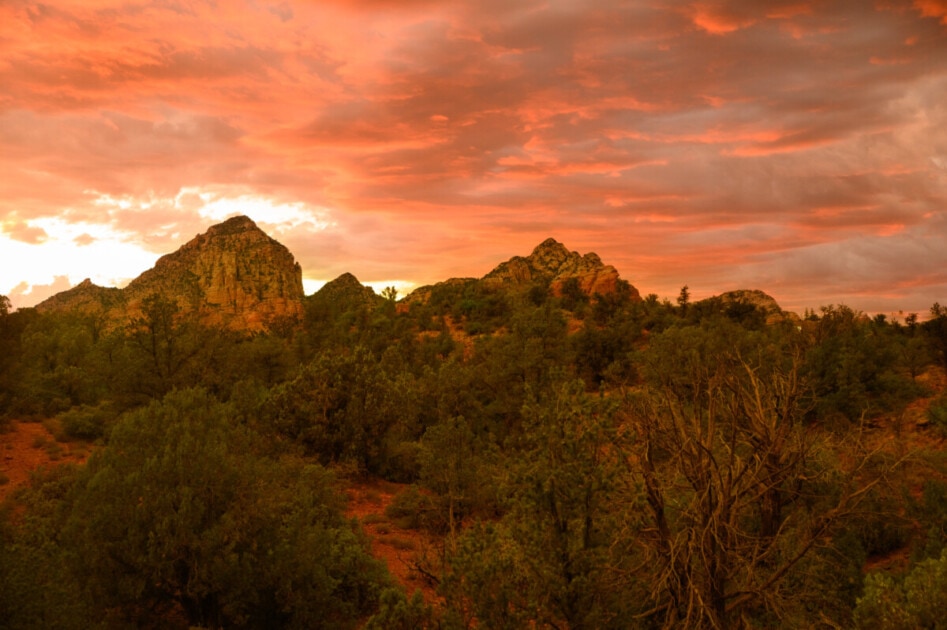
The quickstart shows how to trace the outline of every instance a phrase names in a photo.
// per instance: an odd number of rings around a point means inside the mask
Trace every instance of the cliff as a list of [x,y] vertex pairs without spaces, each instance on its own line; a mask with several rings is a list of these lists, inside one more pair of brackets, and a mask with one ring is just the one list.
[[[487,286],[526,286],[537,281],[547,281],[554,295],[560,295],[564,284],[574,278],[577,282],[580,289],[587,295],[615,293],[620,278],[616,269],[610,265],[605,265],[596,253],[581,254],[569,250],[555,239],[549,238],[535,248],[528,257],[517,256],[501,264],[481,279]],[[637,289],[630,287],[633,299],[640,299]]]
[[261,231],[251,219],[240,215],[212,227],[172,253],[161,257],[153,268],[143,273],[123,289],[97,287],[88,280],[67,291],[53,296],[36,307],[39,311],[76,310],[104,313],[113,324],[122,324],[141,316],[142,301],[154,293],[176,302],[182,315],[195,315],[203,324],[228,327],[235,330],[258,331],[279,320],[301,318],[303,311],[303,290],[301,269],[288,249]]

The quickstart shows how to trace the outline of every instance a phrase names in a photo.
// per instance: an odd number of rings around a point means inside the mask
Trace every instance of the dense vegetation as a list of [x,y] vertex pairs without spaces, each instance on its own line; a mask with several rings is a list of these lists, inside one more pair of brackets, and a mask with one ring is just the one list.
[[[799,321],[771,317],[748,303],[690,302],[686,286],[677,302],[632,299],[627,291],[590,297],[568,285],[557,297],[542,283],[519,292],[492,290],[474,281],[436,286],[426,303],[395,303],[393,291],[373,301],[361,294],[308,297],[304,322],[275,322],[269,334],[247,335],[205,328],[166,298],[152,295],[135,325],[117,328],[93,312],[45,314],[0,306],[0,422],[56,418],[66,439],[93,440],[99,445],[85,466],[53,468],[8,500],[0,517],[0,627],[53,627],[602,628],[940,627],[947,580],[947,460],[938,445],[947,427],[947,401],[936,387],[947,366],[947,310],[935,304],[927,321],[870,319],[844,306],[823,308]],[[358,523],[344,518],[341,485],[360,476],[411,484],[389,509],[393,517],[437,536],[440,548],[416,561],[442,598],[435,606],[398,590],[372,555]],[[903,440],[907,407],[921,397],[934,397],[922,433],[930,447],[908,448]],[[898,551],[904,560],[869,572],[865,564]]]

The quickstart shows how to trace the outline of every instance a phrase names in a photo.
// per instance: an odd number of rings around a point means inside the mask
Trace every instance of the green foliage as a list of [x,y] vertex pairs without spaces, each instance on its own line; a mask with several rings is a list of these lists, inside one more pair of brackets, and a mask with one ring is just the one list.
[[406,376],[390,374],[368,349],[358,346],[350,352],[323,354],[299,370],[293,379],[275,388],[265,407],[265,414],[270,424],[277,432],[298,442],[310,453],[317,455],[325,462],[351,462],[375,474],[383,473],[389,462],[389,432],[410,427],[414,409],[405,403],[411,388]]
[[192,626],[243,625],[275,627],[352,627],[352,620],[373,606],[384,574],[340,512],[341,504],[330,475],[320,468],[286,461],[276,462],[255,454],[255,436],[231,421],[229,409],[198,389],[171,392],[166,398],[128,416],[114,427],[108,447],[93,456],[67,525],[67,538],[75,550],[74,569],[93,600],[120,612],[122,618],[135,623],[180,611]]
[[442,624],[434,610],[430,605],[424,603],[423,597],[419,591],[415,591],[412,597],[408,599],[401,590],[390,588],[382,592],[378,612],[369,619],[364,626],[364,630],[440,630],[449,627]]
[[115,413],[103,405],[95,406],[82,405],[70,409],[59,415],[58,419],[66,436],[72,438],[93,441],[105,436],[111,424],[115,419]]
[[928,418],[942,435],[947,436],[947,393],[932,401],[927,413]]
[[421,483],[437,495],[439,510],[442,516],[439,520],[446,522],[451,542],[461,521],[475,511],[485,515],[492,513],[496,505],[495,487],[485,469],[486,465],[482,445],[476,438],[470,426],[463,417],[450,417],[427,429],[422,439],[419,457],[419,474]]
[[890,327],[871,323],[859,313],[845,306],[822,308],[822,315],[810,329],[812,347],[807,355],[806,374],[813,384],[818,416],[827,418],[834,414],[840,414],[852,422],[886,411],[899,409],[922,393],[913,381],[897,371],[900,353],[898,340]]
[[62,532],[69,515],[72,494],[79,472],[75,467],[64,465],[34,474],[29,488],[18,495],[24,519],[15,527],[1,511],[0,524],[0,626],[13,630],[30,630],[37,628],[83,629],[104,627],[102,612],[85,598],[79,580],[68,570],[67,560],[72,550],[62,541]]
[[947,550],[939,558],[925,560],[914,567],[901,581],[882,573],[872,573],[866,577],[864,594],[858,601],[854,613],[855,627],[876,630],[897,630],[909,628],[940,630],[947,627],[947,621],[944,617],[944,612],[947,608]]
[[582,382],[561,383],[542,398],[530,398],[524,410],[526,425],[516,459],[510,462],[509,510],[497,527],[474,527],[463,536],[456,554],[450,559],[453,575],[448,591],[457,610],[471,610],[490,627],[521,627],[526,619],[554,627],[587,628],[624,627],[616,585],[604,571],[615,524],[611,502],[618,470],[615,452],[609,447],[614,426],[614,405],[609,400],[585,395]]

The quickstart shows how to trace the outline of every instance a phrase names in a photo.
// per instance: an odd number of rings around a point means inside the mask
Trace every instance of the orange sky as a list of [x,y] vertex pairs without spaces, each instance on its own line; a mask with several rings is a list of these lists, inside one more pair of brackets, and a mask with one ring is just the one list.
[[947,298],[947,0],[748,0],[687,2],[675,0],[214,0],[4,0],[0,5],[0,292],[25,307],[90,276],[97,284],[121,285],[221,218],[245,213],[296,254],[310,290],[346,271],[375,286],[398,283],[402,290],[454,276],[478,276],[551,236],[580,252],[595,251],[642,292],[672,298],[687,283],[695,299],[737,288],[762,288],[793,310],[839,302],[870,312],[919,311]]

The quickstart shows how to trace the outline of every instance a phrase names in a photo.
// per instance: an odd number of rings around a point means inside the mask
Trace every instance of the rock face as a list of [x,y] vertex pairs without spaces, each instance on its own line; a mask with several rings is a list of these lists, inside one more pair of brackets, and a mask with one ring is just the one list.
[[154,267],[142,274],[123,289],[109,289],[98,287],[87,281],[38,305],[37,310],[102,309],[113,323],[122,323],[141,316],[142,301],[153,294],[175,300],[182,314],[195,314],[203,324],[227,327],[236,330],[257,331],[278,320],[301,318],[303,311],[303,291],[301,269],[289,250],[259,229],[250,218],[239,216],[215,225],[174,252],[159,259]]
[[[604,264],[596,253],[581,255],[577,252],[568,250],[565,246],[554,239],[549,238],[535,248],[528,257],[517,256],[501,264],[488,274],[482,280],[486,285],[499,287],[506,285],[519,286],[528,285],[536,281],[548,281],[552,292],[559,296],[565,283],[574,278],[583,292],[590,295],[597,293],[604,294],[615,293],[620,279],[618,272],[613,266]],[[631,291],[633,299],[640,299],[638,292],[632,286]]]
[[85,313],[100,314],[105,313],[122,303],[122,293],[121,289],[102,287],[94,284],[87,278],[75,287],[52,296],[35,307],[38,312],[69,311],[77,311]]
[[301,269],[289,250],[260,230],[252,220],[240,215],[212,227],[174,252],[159,259],[155,266],[131,282],[123,291],[127,304],[127,314],[132,317],[139,314],[142,300],[155,293],[174,298],[183,312],[198,312],[205,323],[225,326],[240,330],[258,330],[278,318],[301,318],[303,291]]

